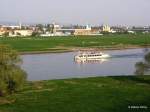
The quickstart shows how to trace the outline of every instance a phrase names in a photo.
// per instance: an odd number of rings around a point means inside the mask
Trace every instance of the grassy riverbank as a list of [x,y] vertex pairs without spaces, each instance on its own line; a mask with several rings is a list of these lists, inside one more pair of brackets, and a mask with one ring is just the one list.
[[75,49],[88,48],[95,48],[106,49],[119,48],[117,49],[125,48],[129,48],[142,47],[148,45],[150,45],[150,34],[128,34],[113,34],[113,35],[95,36],[80,36],[72,37],[74,36],[66,37],[50,37],[46,38],[36,37],[21,37],[16,38],[12,37],[8,38],[2,37],[0,39],[0,44],[7,44],[11,46],[20,52],[24,52],[28,53],[33,52],[37,53],[38,52],[58,52],[71,51]]
[[[6,97],[7,98],[0,98],[0,112],[132,112],[130,111],[139,112],[148,112],[150,111],[150,76],[132,76],[130,77],[101,77],[93,78],[77,79],[61,80],[43,81],[35,82],[31,82],[27,83],[22,91],[14,95]],[[128,106],[145,106],[149,107],[148,109],[128,109]]]

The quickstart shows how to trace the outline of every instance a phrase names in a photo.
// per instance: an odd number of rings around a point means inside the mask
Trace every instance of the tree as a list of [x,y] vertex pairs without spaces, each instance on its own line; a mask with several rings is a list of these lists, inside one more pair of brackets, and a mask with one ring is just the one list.
[[39,27],[37,28],[41,31],[43,31],[44,26],[41,24],[37,24],[36,27]]
[[2,35],[5,37],[9,36],[9,32],[6,32]]
[[136,68],[135,74],[138,75],[144,75],[145,73],[149,73],[150,71],[150,52],[149,52],[145,55],[144,60],[143,62],[137,62],[135,66]]
[[23,86],[26,80],[26,73],[20,68],[21,60],[17,52],[10,47],[6,45],[0,45],[0,96],[3,96],[7,94],[11,94],[21,89]]
[[16,34],[17,36],[21,36],[21,33],[17,32]]
[[32,35],[34,37],[39,36],[41,34],[37,32],[33,32]]
[[52,24],[47,24],[46,29],[48,30],[45,30],[51,33],[53,33],[54,25]]

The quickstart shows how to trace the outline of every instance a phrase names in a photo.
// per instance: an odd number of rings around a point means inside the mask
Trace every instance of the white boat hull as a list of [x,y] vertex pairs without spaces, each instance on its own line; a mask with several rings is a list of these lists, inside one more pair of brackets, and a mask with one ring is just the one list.
[[78,63],[102,63],[108,61],[108,59],[107,58],[103,59],[105,58],[101,59],[75,59],[75,62]]

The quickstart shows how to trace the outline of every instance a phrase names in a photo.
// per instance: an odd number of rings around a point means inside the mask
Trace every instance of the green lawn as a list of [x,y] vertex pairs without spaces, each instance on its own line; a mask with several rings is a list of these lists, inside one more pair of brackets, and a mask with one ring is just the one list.
[[0,37],[0,44],[6,44],[10,45],[15,49],[22,52],[39,51],[52,51],[67,50],[71,48],[79,48],[84,47],[97,48],[118,47],[130,45],[135,45],[139,46],[150,45],[150,34],[135,34],[137,35],[129,34],[113,34],[113,35],[95,36],[79,36],[73,37],[75,36],[65,37],[51,37],[47,38],[35,37],[22,37],[18,38],[10,37],[11,38]]
[[[91,78],[79,79],[57,80],[47,81],[31,82],[27,83],[22,91],[17,93],[17,94],[4,98],[0,98],[0,112],[150,112],[150,81],[150,76],[132,76],[130,77],[103,77]],[[149,107],[148,109],[128,109],[128,106],[145,106]]]

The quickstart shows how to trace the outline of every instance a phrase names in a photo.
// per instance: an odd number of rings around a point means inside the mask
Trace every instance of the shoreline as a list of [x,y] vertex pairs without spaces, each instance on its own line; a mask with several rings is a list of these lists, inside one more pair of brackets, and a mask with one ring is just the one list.
[[[33,82],[32,83],[36,82],[40,82],[51,81],[56,81],[69,80],[78,80],[87,79],[100,78],[105,78],[118,77],[126,78],[127,77],[138,77],[138,75],[135,74],[131,75],[118,75],[104,76],[93,76],[83,77],[79,77],[65,78],[56,78],[52,79],[40,80],[27,80],[27,83]],[[140,75],[143,77],[150,77],[150,75]]]
[[57,81],[70,80],[81,80],[88,79],[101,78],[110,78],[115,77],[113,78],[117,77],[115,78],[120,77],[125,78],[129,77],[133,78],[131,77],[150,77],[150,75],[140,75],[142,76],[134,75],[118,75],[120,76],[116,75],[111,75],[113,76],[93,76],[89,77],[91,76],[87,77],[83,77],[69,78],[56,79],[58,78],[54,79],[50,79],[42,80],[27,80],[27,83],[31,83],[40,82],[53,81]]
[[112,50],[118,50],[133,49],[146,48],[150,48],[150,45],[144,46],[130,45],[126,45],[128,46],[122,46],[118,47],[120,46],[116,46],[112,47],[114,46],[108,47],[110,46],[99,47],[95,47],[87,48],[89,47],[85,48],[87,47],[82,48],[80,47],[69,48],[63,49],[65,48],[61,49],[61,48],[58,50],[53,50],[53,49],[45,51],[44,50],[42,51],[30,51],[20,52],[19,51],[20,55],[25,55],[40,54],[55,53],[65,53],[70,52],[85,51],[93,50],[97,51]]

